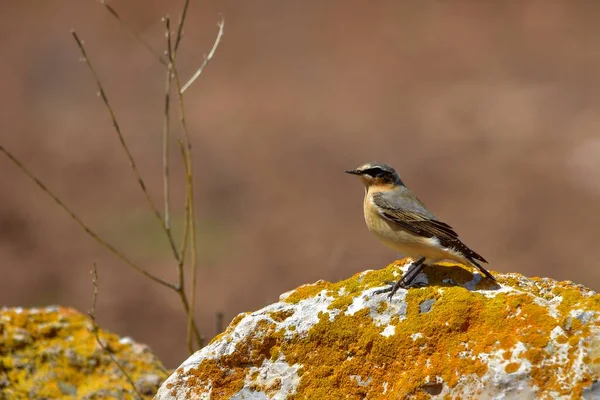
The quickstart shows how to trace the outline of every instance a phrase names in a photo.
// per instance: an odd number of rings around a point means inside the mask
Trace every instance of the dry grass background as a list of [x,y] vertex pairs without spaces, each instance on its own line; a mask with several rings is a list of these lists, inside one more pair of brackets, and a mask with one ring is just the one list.
[[[491,269],[573,280],[600,290],[598,231],[600,216],[600,4],[591,2],[450,2],[193,1],[180,54],[180,74],[190,76],[214,40],[219,12],[226,18],[225,37],[211,65],[185,95],[190,128],[193,132],[200,234],[199,319],[206,336],[214,335],[214,312],[224,311],[226,322],[240,312],[253,310],[276,300],[280,293],[316,279],[338,280],[365,269],[382,267],[397,257],[369,235],[362,219],[362,187],[341,171],[370,159],[391,163],[431,209],[457,229],[464,241],[491,261]],[[169,279],[175,275],[168,248],[144,203],[90,77],[68,32],[74,27],[84,39],[157,203],[161,198],[161,133],[164,78],[162,67],[93,0],[27,0],[0,4],[0,142],[12,150],[93,226],[147,267]],[[100,325],[149,344],[171,368],[185,357],[185,319],[175,295],[131,272],[97,245],[4,158],[0,158],[0,304],[28,306],[60,304],[88,310],[92,292],[89,271],[94,260],[98,261],[101,287],[97,312]],[[178,19],[179,2],[118,0],[110,3],[157,50],[165,47],[161,17],[167,13]],[[183,202],[184,181],[173,181],[173,200]]]

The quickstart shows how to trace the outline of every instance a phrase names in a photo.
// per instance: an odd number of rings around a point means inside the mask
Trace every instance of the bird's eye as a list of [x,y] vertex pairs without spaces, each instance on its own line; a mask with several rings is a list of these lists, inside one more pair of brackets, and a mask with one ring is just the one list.
[[376,168],[370,168],[363,172],[366,174],[367,174],[372,177],[377,178],[384,176],[386,173],[386,171],[385,171],[380,168],[374,167]]

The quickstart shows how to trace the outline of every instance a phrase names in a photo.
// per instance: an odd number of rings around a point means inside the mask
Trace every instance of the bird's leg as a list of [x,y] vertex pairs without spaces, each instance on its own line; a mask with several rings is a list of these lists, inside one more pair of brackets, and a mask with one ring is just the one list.
[[411,283],[417,276],[421,272],[425,265],[424,266],[425,257],[422,257],[413,264],[409,269],[405,275],[404,275],[394,284],[390,293],[388,296],[388,300],[391,302],[393,296],[397,291],[401,287],[409,287]]
[[402,286],[406,287],[410,287],[410,286],[413,281],[425,267],[424,260],[425,262],[425,257],[422,257],[413,264],[409,269],[405,275],[401,278],[399,282]]
[[410,284],[422,270],[424,266],[425,257],[423,257],[414,262],[412,262],[406,274],[403,275],[397,282],[393,283],[387,288],[378,290],[373,293],[375,294],[381,294],[391,292],[388,296],[390,300],[400,287],[408,287]]

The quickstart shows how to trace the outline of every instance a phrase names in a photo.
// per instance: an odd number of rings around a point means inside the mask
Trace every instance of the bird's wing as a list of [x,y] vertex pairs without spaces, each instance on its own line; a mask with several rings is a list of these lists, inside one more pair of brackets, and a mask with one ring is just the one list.
[[484,258],[469,248],[459,239],[458,235],[451,226],[443,222],[437,220],[433,214],[427,210],[423,204],[413,194],[406,189],[405,193],[383,192],[375,193],[372,197],[373,202],[382,217],[419,236],[429,238],[433,237],[437,238],[442,246],[449,248],[453,248],[459,251],[469,258],[473,258],[480,261],[487,262]]

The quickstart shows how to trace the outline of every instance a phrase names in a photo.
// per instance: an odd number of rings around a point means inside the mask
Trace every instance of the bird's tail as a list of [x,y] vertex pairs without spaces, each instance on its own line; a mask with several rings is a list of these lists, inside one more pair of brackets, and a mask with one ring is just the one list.
[[496,278],[488,271],[474,260],[474,259],[469,257],[468,260],[482,273],[488,278],[493,281],[496,282]]

